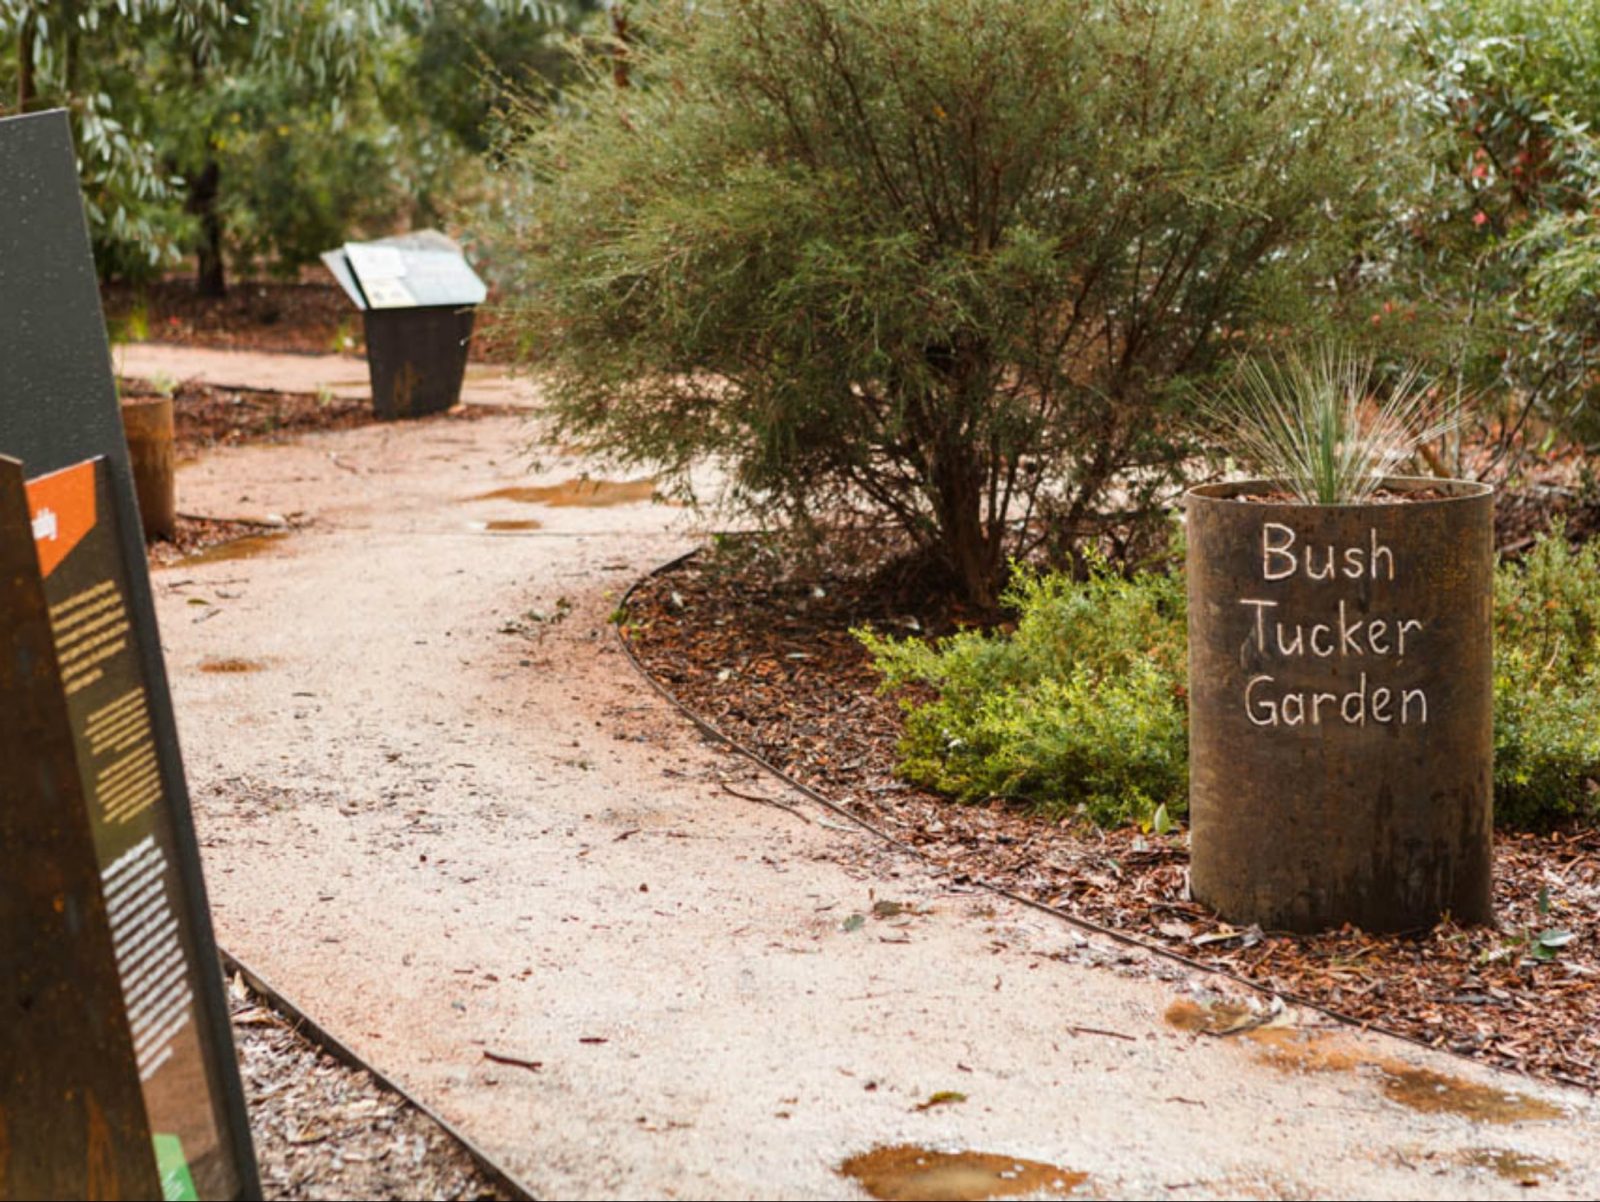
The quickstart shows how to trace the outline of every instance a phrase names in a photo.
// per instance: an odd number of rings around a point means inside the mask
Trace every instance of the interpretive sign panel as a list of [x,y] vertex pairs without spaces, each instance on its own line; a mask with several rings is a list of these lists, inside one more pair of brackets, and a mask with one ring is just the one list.
[[[160,647],[137,509],[65,114],[48,113],[0,121],[0,289],[8,331],[0,344],[0,452],[20,459],[33,477],[21,526],[35,551],[59,665],[55,681],[70,723],[80,809],[88,822],[123,1004],[111,1007],[131,1037],[131,1052],[167,1197],[240,1198],[260,1194]],[[32,846],[0,843],[0,879],[25,870]],[[1,645],[14,654],[9,613],[0,613]],[[71,1157],[70,1142],[41,1148],[39,1156]],[[56,1083],[62,1089],[90,1087],[87,1079]],[[31,755],[6,771],[37,766]],[[89,1154],[103,1156],[112,1131]]]
[[153,1197],[158,1193],[157,1172],[128,1022],[125,1017],[99,871],[30,523],[21,464],[0,458],[0,611],[6,628],[0,663],[0,846],[8,851],[0,877],[0,1014],[0,1198]]
[[151,723],[150,694],[140,665],[105,459],[97,458],[30,481],[27,489],[32,526],[90,826],[140,1080],[153,1135],[169,1161],[165,1197],[232,1197],[238,1182],[228,1162],[219,1107],[206,1096],[212,1091],[195,1013],[202,978],[215,971],[214,952],[202,950],[178,902],[184,890],[176,871],[171,815],[164,806],[159,757]]
[[476,306],[485,300],[488,288],[467,263],[453,241],[432,230],[364,243],[351,242],[321,257],[358,308],[375,310],[447,306]]

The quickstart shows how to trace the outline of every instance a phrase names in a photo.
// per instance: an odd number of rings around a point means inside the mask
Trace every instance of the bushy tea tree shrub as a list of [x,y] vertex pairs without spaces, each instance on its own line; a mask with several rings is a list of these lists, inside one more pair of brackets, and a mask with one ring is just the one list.
[[553,411],[566,437],[687,477],[693,463],[714,456],[729,469],[735,499],[802,532],[851,516],[898,525],[982,607],[995,602],[1008,560],[1044,538],[1071,544],[1110,508],[1139,515],[1176,475],[1183,451],[1172,413],[1187,381],[1210,372],[1224,343],[1264,320],[1286,329],[1350,255],[1351,236],[1397,172],[1397,103],[1382,37],[1368,34],[1363,10],[1340,0],[1165,0],[1157,5],[1088,0],[730,0],[630,9],[634,37],[589,59],[589,84],[525,128],[504,163],[521,188],[498,240],[521,264],[511,284],[529,359],[549,372]]

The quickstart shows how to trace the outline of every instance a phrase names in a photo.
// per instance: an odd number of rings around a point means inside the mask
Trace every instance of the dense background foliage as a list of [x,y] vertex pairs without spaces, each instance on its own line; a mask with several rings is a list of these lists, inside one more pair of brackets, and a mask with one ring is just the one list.
[[1509,430],[1524,431],[1530,418],[1592,441],[1600,436],[1597,389],[1600,250],[1591,216],[1600,193],[1600,146],[1593,131],[1600,112],[1600,7],[1587,0],[1428,0],[1399,8],[1407,14],[1418,110],[1427,120],[1417,134],[1430,153],[1429,169],[1417,179],[1417,203],[1401,211],[1366,266],[1393,288],[1374,287],[1365,299],[1373,320],[1416,342],[1431,341],[1438,360],[1483,397],[1490,414]]
[[437,222],[445,206],[468,196],[485,174],[481,158],[492,112],[510,88],[561,78],[551,33],[576,27],[599,6],[595,0],[0,0],[0,114],[64,106],[72,118],[98,263],[106,277],[145,278],[194,255],[201,290],[219,294],[229,268],[287,274],[358,232]]

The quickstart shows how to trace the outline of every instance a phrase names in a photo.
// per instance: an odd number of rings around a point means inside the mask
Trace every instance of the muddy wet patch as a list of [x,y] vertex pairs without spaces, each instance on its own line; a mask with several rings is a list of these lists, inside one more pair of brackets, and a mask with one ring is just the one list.
[[548,486],[514,486],[501,488],[475,496],[471,500],[504,500],[522,503],[536,503],[556,507],[605,507],[656,500],[656,481],[652,478],[624,481],[617,481],[579,477]]
[[1390,1101],[1422,1114],[1455,1114],[1477,1122],[1499,1125],[1560,1119],[1566,1115],[1559,1107],[1521,1093],[1498,1089],[1387,1057],[1374,1057],[1354,1051],[1339,1037],[1302,1031],[1286,1023],[1283,1015],[1273,1015],[1242,1003],[1219,1001],[1202,1004],[1190,999],[1177,999],[1163,1015],[1168,1026],[1197,1035],[1236,1036],[1253,1044],[1261,1061],[1281,1070],[1307,1072],[1343,1072],[1375,1075],[1383,1093]]
[[265,663],[257,660],[230,657],[206,659],[199,664],[199,670],[204,673],[219,674],[243,674],[261,671],[266,667]]
[[474,522],[470,524],[473,529],[490,533],[509,533],[531,531],[543,528],[543,523],[535,519],[509,519],[505,520],[493,520],[485,522]]
[[1467,1166],[1492,1172],[1503,1179],[1525,1187],[1538,1186],[1565,1166],[1559,1161],[1507,1149],[1476,1148],[1462,1153],[1460,1159]]
[[1390,1100],[1421,1113],[1457,1114],[1475,1121],[1495,1124],[1554,1120],[1565,1116],[1561,1109],[1536,1098],[1471,1082],[1461,1078],[1411,1066],[1397,1060],[1373,1062],[1381,1075],[1383,1092]]
[[185,566],[196,566],[211,563],[249,559],[265,553],[277,546],[287,537],[284,532],[245,536],[220,543],[183,558],[177,562]]
[[908,1145],[881,1147],[849,1159],[839,1165],[839,1172],[856,1180],[869,1195],[884,1202],[981,1202],[988,1199],[1043,1195],[1069,1197],[1075,1187],[1087,1180],[1087,1174],[1036,1161],[972,1151],[944,1152]]
[[1218,1001],[1203,1005],[1193,1000],[1185,998],[1174,1001],[1165,1012],[1164,1018],[1168,1025],[1191,1034],[1226,1035],[1260,1025],[1264,1018],[1246,1004]]

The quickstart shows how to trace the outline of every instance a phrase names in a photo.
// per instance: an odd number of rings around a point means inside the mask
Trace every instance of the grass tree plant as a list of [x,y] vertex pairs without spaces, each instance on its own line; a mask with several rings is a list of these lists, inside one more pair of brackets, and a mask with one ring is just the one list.
[[1232,381],[1216,392],[1205,406],[1205,414],[1222,445],[1234,456],[1303,503],[1327,505],[1363,503],[1423,446],[1457,428],[1464,412],[1459,398],[1442,400],[1416,367],[1406,368],[1383,387],[1372,359],[1344,347],[1325,345],[1308,354],[1293,350],[1271,358],[1242,360]]

